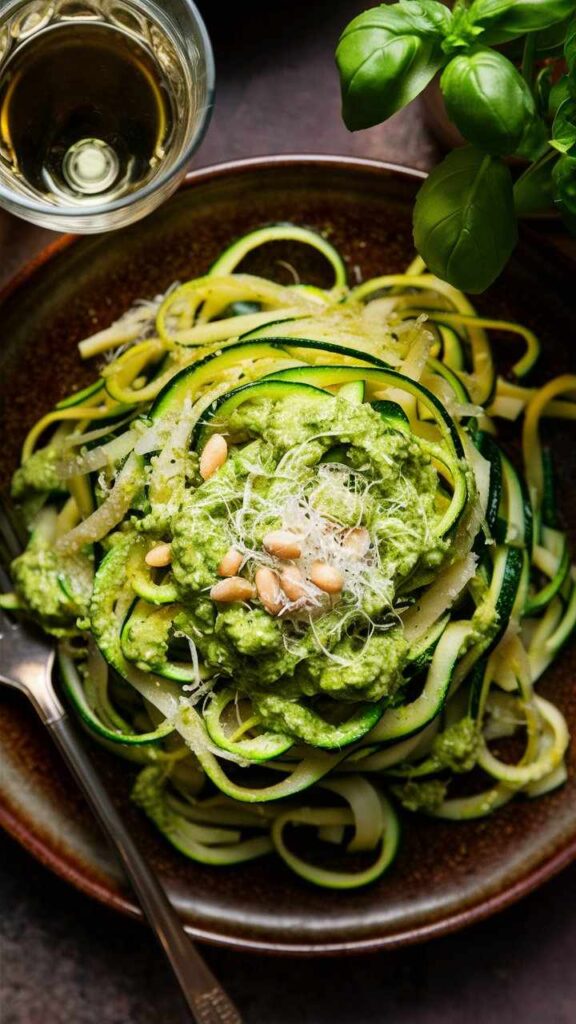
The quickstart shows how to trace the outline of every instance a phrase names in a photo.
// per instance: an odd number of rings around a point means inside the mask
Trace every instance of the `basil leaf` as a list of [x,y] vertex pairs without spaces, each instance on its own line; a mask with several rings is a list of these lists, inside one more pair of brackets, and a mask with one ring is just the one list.
[[554,202],[553,172],[557,158],[550,149],[547,156],[530,166],[517,180],[514,185],[514,203],[517,216],[521,217],[550,212]]
[[454,57],[443,72],[440,82],[448,115],[465,138],[474,145],[493,155],[505,155],[515,152],[528,126],[535,116],[535,107],[531,92],[521,75],[506,57],[492,49],[479,49],[472,52]]
[[564,75],[557,81],[553,85],[550,91],[549,98],[549,115],[551,120],[553,120],[559,108],[563,102],[571,97],[571,91],[568,76]]
[[351,131],[370,127],[386,119],[417,96],[445,63],[446,58],[441,49],[442,39],[450,24],[451,13],[443,4],[432,0],[402,0],[391,6],[384,5],[368,10],[353,20],[343,32],[336,51],[336,60],[341,78],[343,119]]
[[483,41],[490,44],[501,43],[527,33],[547,28],[569,17],[574,14],[574,0],[474,0],[468,10],[469,16],[476,24],[484,29]]
[[541,115],[545,117],[548,111],[552,86],[552,66],[548,64],[539,70],[536,76],[534,84],[535,96],[538,109]]
[[519,143],[514,152],[514,157],[519,157],[531,162],[540,159],[549,149],[549,125],[542,117],[536,116],[527,124],[526,129]]
[[560,106],[556,114],[553,125],[551,145],[561,153],[576,155],[576,101],[570,99],[564,101]]
[[535,57],[541,59],[549,57],[561,57],[565,43],[566,34],[571,23],[571,19],[565,19],[558,21],[547,29],[539,31],[535,41]]
[[569,73],[576,79],[576,17],[568,24],[564,46],[564,54],[568,68]]
[[576,99],[572,91],[569,76],[564,76],[554,87],[553,100],[559,100],[555,113],[552,129],[551,145],[561,153],[566,154],[576,155]]
[[563,220],[571,231],[576,234],[576,157],[568,156],[562,156],[555,165],[553,171],[553,181],[556,201],[558,202]]
[[500,161],[472,147],[453,150],[431,173],[421,188],[415,204],[414,217],[414,240],[417,249],[430,271],[460,289],[472,292],[481,292],[494,281],[506,263],[517,241],[517,230],[514,212],[512,181],[509,169]]

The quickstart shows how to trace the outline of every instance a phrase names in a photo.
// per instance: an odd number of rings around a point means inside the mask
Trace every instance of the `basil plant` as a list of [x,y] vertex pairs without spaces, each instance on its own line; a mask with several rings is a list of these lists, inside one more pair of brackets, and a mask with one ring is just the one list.
[[[350,130],[364,129],[382,122],[415,98],[438,75],[447,113],[468,144],[451,152],[431,173],[419,191],[414,213],[414,242],[430,271],[462,290],[481,292],[501,273],[517,241],[517,217],[556,206],[569,228],[576,230],[576,0],[456,0],[451,9],[437,0],[402,0],[368,9],[346,26],[335,51],[342,87],[343,119]],[[522,157],[529,165],[514,183],[506,156]]]

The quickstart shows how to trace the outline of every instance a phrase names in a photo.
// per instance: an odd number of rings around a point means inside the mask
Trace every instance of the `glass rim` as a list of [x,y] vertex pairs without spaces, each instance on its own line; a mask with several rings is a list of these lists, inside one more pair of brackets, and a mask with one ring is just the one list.
[[212,43],[203,18],[194,0],[182,0],[189,10],[197,28],[205,62],[206,88],[206,100],[196,125],[190,136],[183,152],[177,162],[142,188],[126,197],[120,198],[107,204],[84,206],[61,205],[54,207],[40,201],[33,200],[10,188],[0,181],[0,206],[5,199],[10,205],[8,209],[25,211],[46,216],[52,215],[63,222],[67,220],[78,221],[104,215],[132,207],[162,189],[185,169],[194,153],[201,143],[207,129],[214,98],[216,72]]

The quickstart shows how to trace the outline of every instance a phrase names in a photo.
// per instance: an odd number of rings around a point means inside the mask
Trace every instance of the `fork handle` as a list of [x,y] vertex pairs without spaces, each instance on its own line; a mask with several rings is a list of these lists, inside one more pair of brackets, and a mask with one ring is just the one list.
[[52,737],[76,779],[101,826],[114,846],[150,926],[154,930],[176,976],[187,1006],[196,1024],[243,1024],[238,1011],[189,939],[161,884],[146,862],[131,838],[83,747],[69,718],[65,714],[57,720],[47,723]]

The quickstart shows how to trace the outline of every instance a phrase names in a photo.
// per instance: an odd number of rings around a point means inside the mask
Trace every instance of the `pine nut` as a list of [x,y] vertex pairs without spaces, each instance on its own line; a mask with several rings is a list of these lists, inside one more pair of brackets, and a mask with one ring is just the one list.
[[287,530],[278,530],[267,533],[263,540],[263,546],[269,553],[283,559],[294,559],[300,557],[302,552],[301,539],[299,536]]
[[213,434],[209,439],[204,448],[201,455],[199,468],[200,474],[203,480],[207,480],[226,462],[228,454],[228,446],[225,438],[220,434]]
[[242,554],[232,547],[231,547],[223,557],[218,567],[218,575],[222,577],[231,577],[237,574],[243,560]]
[[310,579],[318,588],[329,594],[337,594],[342,590],[345,582],[343,573],[338,569],[323,562],[318,561],[313,563],[310,573]]
[[272,615],[277,615],[282,607],[282,602],[280,586],[278,576],[274,571],[267,567],[263,567],[257,570],[255,577],[256,588],[261,602],[266,610]]
[[370,548],[370,536],[368,530],[363,527],[351,529],[346,535],[343,542],[343,547],[359,559],[364,558]]
[[295,566],[288,566],[281,574],[280,579],[281,585],[284,592],[290,601],[297,601],[305,596],[305,581],[303,576],[299,569]]
[[165,567],[171,564],[172,558],[172,551],[170,543],[162,543],[149,550],[145,556],[145,561],[148,566],[156,568]]
[[222,580],[212,587],[210,593],[210,597],[215,601],[226,603],[249,600],[255,596],[255,589],[253,585],[250,581],[238,576],[233,576]]

